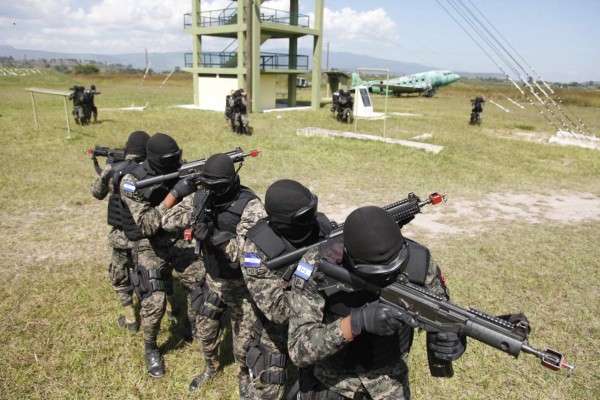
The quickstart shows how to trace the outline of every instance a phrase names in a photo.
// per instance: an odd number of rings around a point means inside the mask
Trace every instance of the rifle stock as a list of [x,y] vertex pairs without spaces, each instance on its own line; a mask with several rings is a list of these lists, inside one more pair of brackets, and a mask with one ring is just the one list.
[[[207,158],[203,158],[182,164],[178,171],[168,174],[161,175],[135,182],[135,186],[136,190],[142,189],[157,184],[159,184],[168,180],[177,178],[182,179],[192,175],[199,175],[202,171],[206,162]],[[232,150],[225,153],[231,158],[234,163],[241,162],[247,157],[256,157],[260,154],[260,150],[253,150],[249,152],[243,152],[241,148],[237,146],[236,150]]]
[[319,263],[319,270],[336,282],[328,282],[322,290],[326,290],[340,284],[347,285],[350,290],[365,290],[380,296],[380,301],[398,309],[414,318],[418,322],[418,327],[429,332],[454,332],[461,335],[465,335],[517,358],[521,352],[534,355],[540,359],[542,365],[552,370],[566,369],[569,376],[575,368],[565,362],[563,354],[551,349],[542,350],[529,346],[527,342],[527,334],[509,322],[499,318],[471,308],[465,309],[448,301],[443,297],[430,292],[419,286],[410,283],[406,275],[401,274],[397,281],[383,288],[379,287],[368,282],[339,265],[334,264],[322,259]]
[[[406,223],[417,214],[421,212],[421,207],[430,204],[437,204],[446,200],[446,195],[436,192],[429,195],[427,199],[422,201],[418,196],[411,192],[406,198],[383,207],[383,209],[393,216],[396,222],[400,224],[404,221]],[[343,224],[336,224],[335,228],[331,231],[327,239],[309,246],[301,248],[266,261],[265,266],[270,269],[277,269],[290,264],[301,259],[302,255],[309,250],[317,248],[326,242],[341,237],[343,230]]]
[[118,161],[125,159],[125,149],[115,149],[107,147],[97,146],[93,149],[89,149],[85,152],[89,155],[93,157],[106,157],[113,160]]
[[125,149],[113,149],[108,147],[96,146],[95,145],[95,149],[86,149],[86,154],[90,155],[92,160],[93,160],[95,169],[98,175],[100,175],[102,171],[98,164],[96,157],[107,157],[106,163],[109,164],[116,162],[125,160]]

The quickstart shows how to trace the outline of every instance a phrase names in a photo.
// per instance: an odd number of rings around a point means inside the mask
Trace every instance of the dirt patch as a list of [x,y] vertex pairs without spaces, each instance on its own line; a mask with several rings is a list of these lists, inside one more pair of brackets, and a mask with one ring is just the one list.
[[516,130],[506,131],[499,131],[487,129],[486,133],[492,136],[513,140],[517,140],[540,143],[548,143],[550,138],[554,133],[547,132],[533,131]]
[[[449,234],[463,234],[484,231],[493,227],[490,222],[501,220],[524,222],[534,224],[544,223],[549,224],[574,224],[582,222],[600,221],[600,197],[591,193],[565,194],[555,194],[551,195],[537,194],[489,193],[481,200],[475,201],[450,197],[447,202],[434,207],[428,206],[410,224],[411,229],[417,228],[426,235]],[[338,222],[343,222],[347,216],[355,208],[343,205],[332,212],[323,211],[332,219]]]

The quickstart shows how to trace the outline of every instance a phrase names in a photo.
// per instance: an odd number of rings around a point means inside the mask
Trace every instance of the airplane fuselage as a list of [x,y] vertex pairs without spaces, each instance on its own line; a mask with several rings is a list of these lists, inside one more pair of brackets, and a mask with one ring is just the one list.
[[460,76],[450,71],[444,70],[431,71],[403,76],[398,78],[391,79],[387,81],[383,80],[371,81],[362,83],[369,87],[372,93],[385,93],[397,95],[413,93],[421,93],[429,97],[434,95],[439,87],[448,85],[458,80]]

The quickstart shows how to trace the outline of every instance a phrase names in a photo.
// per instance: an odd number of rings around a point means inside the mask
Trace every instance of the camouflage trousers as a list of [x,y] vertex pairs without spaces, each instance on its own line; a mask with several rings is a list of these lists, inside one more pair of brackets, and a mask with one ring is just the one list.
[[234,120],[234,127],[238,132],[241,127],[243,127],[247,129],[249,124],[249,119],[248,114],[244,113],[236,113],[233,122]]
[[128,269],[133,267],[133,262],[131,249],[113,248],[112,252],[111,261],[108,268],[108,275],[113,289],[116,293],[120,303],[124,307],[129,306],[133,304],[133,289],[129,277]]
[[[289,370],[294,365],[290,362],[287,348],[288,328],[288,324],[276,324],[269,322],[259,310],[254,306],[253,311],[256,316],[256,320],[263,321],[256,324],[253,333],[254,344],[259,345],[266,364],[272,359],[270,356],[285,357],[286,361],[285,365],[268,365],[263,371],[259,372],[254,368],[256,361],[252,350],[249,350],[249,355],[247,358],[247,362],[252,374],[251,396],[253,399],[272,400],[279,400],[284,398],[285,394],[285,377],[289,374]],[[282,384],[269,382],[267,377],[272,376],[281,376],[284,380]]]
[[187,293],[188,305],[188,316],[194,315],[189,304],[190,298],[189,294],[194,288],[202,283],[205,277],[204,265],[193,252],[193,248],[183,241],[176,241],[172,246],[164,247],[152,246],[148,240],[144,239],[139,244],[137,251],[137,257],[138,265],[150,270],[159,270],[166,290],[152,291],[150,295],[140,300],[141,305],[140,316],[144,342],[156,342],[161,322],[166,310],[166,296],[172,292],[172,273],[174,269],[180,281]]
[[[228,310],[231,318],[233,353],[235,360],[243,374],[247,376],[246,361],[246,352],[243,347],[244,343],[250,339],[254,322],[254,313],[247,313],[250,308],[249,301],[250,297],[243,279],[216,279],[207,274],[206,279],[211,292],[217,295],[224,304],[220,307],[205,301],[204,306],[207,310],[222,313]],[[197,333],[205,359],[210,362],[219,369],[218,353],[221,342],[221,319],[214,319],[204,315],[198,315],[196,321]]]
[[317,363],[314,370],[314,375],[325,387],[334,392],[351,399],[396,400],[410,400],[410,394],[407,360],[408,355],[406,354],[398,361],[382,367],[368,371],[350,371],[346,370],[342,371],[324,363]]
[[116,293],[120,303],[124,307],[133,305],[133,288],[130,279],[128,269],[133,266],[132,243],[125,235],[122,230],[117,229],[113,227],[108,236],[108,244],[112,249],[111,260],[108,269],[108,276],[113,289]]

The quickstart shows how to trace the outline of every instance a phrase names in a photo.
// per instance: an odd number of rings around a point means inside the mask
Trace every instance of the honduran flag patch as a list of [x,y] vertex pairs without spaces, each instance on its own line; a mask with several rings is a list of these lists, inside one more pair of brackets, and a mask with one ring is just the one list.
[[123,189],[128,192],[135,192],[136,190],[135,184],[132,182],[126,181],[124,184]]
[[257,254],[251,253],[245,253],[244,258],[244,263],[246,268],[259,268],[261,263],[261,259]]
[[294,275],[295,275],[306,281],[309,279],[313,271],[313,266],[304,261],[300,261],[294,273]]

